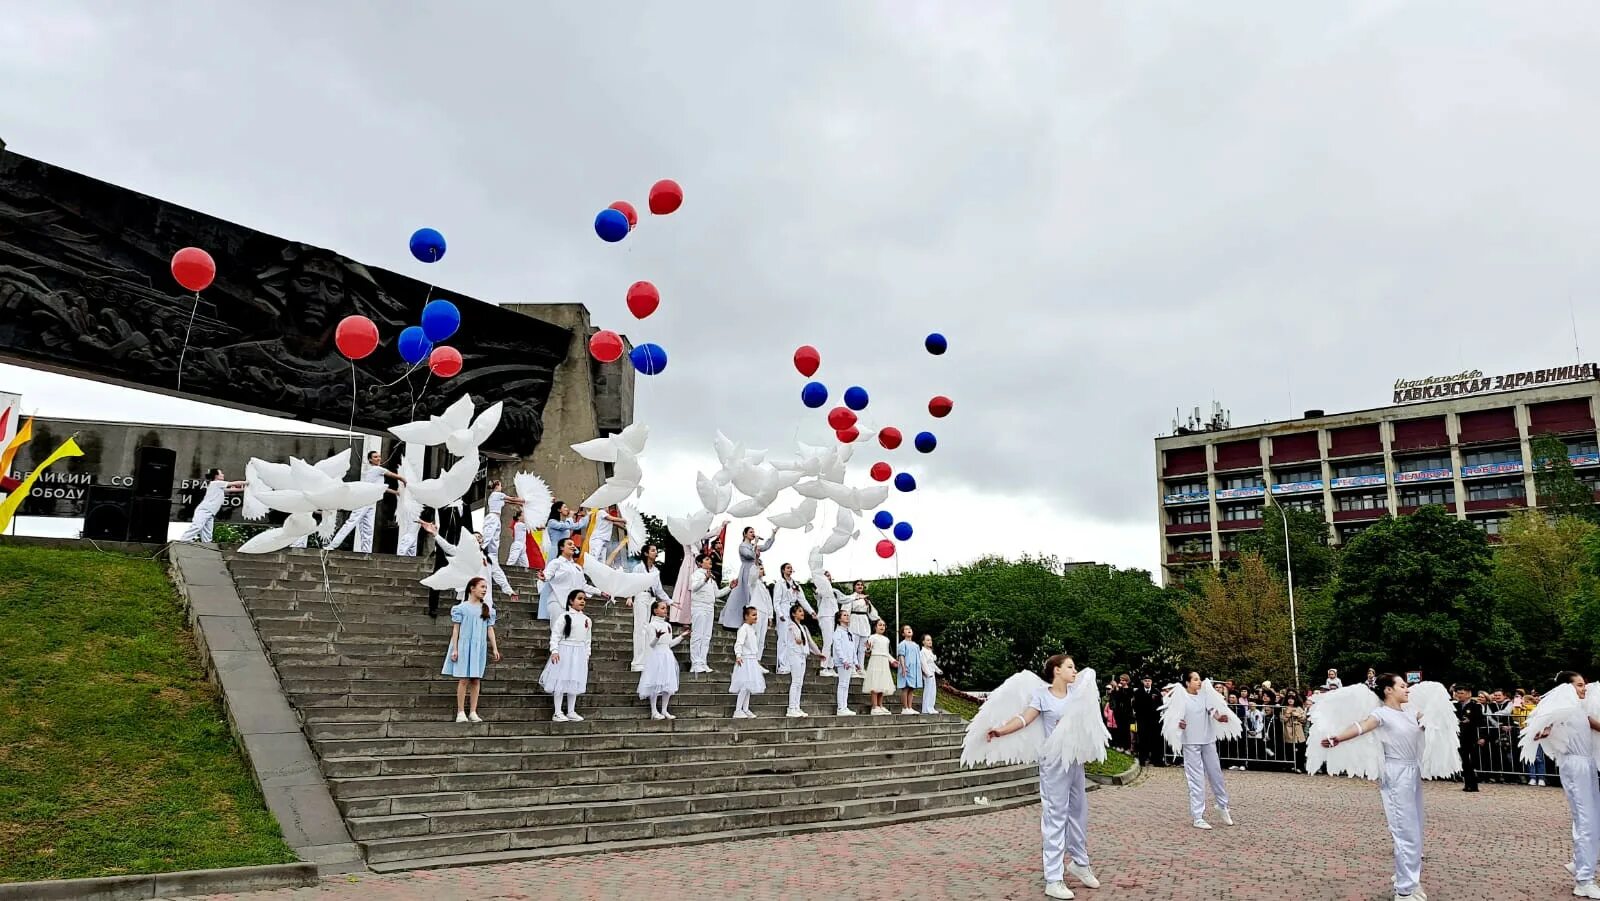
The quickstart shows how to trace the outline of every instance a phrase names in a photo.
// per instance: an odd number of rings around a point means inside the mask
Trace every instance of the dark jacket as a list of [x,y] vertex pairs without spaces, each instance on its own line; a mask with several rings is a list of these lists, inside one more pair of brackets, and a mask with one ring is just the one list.
[[1456,711],[1460,725],[1460,742],[1462,747],[1475,745],[1478,739],[1484,737],[1485,733],[1481,731],[1486,727],[1487,723],[1482,707],[1477,701],[1469,699],[1465,702],[1455,702]]

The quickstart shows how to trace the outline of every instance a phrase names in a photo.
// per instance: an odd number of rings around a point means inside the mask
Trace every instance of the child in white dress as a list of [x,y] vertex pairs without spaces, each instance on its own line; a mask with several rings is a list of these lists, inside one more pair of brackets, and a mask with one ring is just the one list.
[[760,644],[757,630],[759,617],[755,606],[746,606],[744,610],[744,622],[739,628],[736,639],[735,652],[736,663],[729,690],[738,696],[733,718],[755,718],[755,714],[749,710],[750,695],[763,693],[765,689],[763,670],[759,662]]
[[943,673],[939,666],[933,648],[933,640],[931,634],[924,634],[922,641],[921,664],[923,675],[923,687],[921,699],[921,711],[924,715],[937,713],[935,706],[937,694],[937,676]]
[[649,634],[649,647],[639,681],[638,694],[641,699],[649,698],[651,705],[651,718],[655,720],[671,720],[677,718],[667,710],[671,697],[679,689],[679,664],[671,649],[682,641],[687,633],[672,634],[671,627],[667,620],[669,605],[667,601],[656,600],[651,607],[651,618],[646,628]]
[[[589,661],[592,644],[592,620],[585,614],[586,596],[582,589],[570,592],[566,605],[567,609],[554,620],[550,643],[551,655],[540,677],[541,687],[552,694],[554,703],[553,722],[582,722],[583,718],[575,711],[576,697],[586,691]],[[566,701],[566,712],[562,711],[563,696]]]
[[886,633],[886,622],[880,618],[874,625],[874,633],[867,638],[867,654],[866,673],[863,689],[871,694],[872,707],[870,713],[874,715],[888,715],[889,711],[884,705],[884,697],[895,690],[895,681],[891,673],[891,650]]

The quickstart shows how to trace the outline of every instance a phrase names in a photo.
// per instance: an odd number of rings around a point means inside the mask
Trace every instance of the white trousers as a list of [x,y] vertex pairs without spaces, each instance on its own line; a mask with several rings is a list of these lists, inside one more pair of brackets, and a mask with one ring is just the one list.
[[936,677],[925,676],[921,700],[921,713],[926,714],[933,714],[936,710],[935,705],[937,694]]
[[1063,766],[1058,760],[1040,765],[1041,824],[1044,874],[1046,884],[1063,881],[1065,861],[1069,856],[1076,865],[1088,867],[1089,863],[1086,839],[1086,830],[1088,818],[1084,769],[1082,765]]
[[376,505],[359,508],[352,512],[330,542],[327,548],[334,549],[340,547],[347,536],[353,531],[357,534],[353,548],[356,553],[371,553],[373,544],[373,533]]
[[757,612],[756,632],[757,650],[757,662],[763,658],[767,639],[767,631],[772,619],[771,611],[764,611],[758,607]]
[[1416,764],[1395,760],[1385,759],[1379,786],[1386,818],[1394,846],[1394,889],[1397,894],[1412,894],[1419,884],[1422,870],[1423,841],[1422,794],[1420,773]]
[[832,642],[833,644],[833,633],[836,626],[832,622],[828,622],[822,627],[823,637],[823,641],[821,650],[823,657],[822,669],[831,669],[833,665]]
[[417,521],[413,521],[408,525],[402,525],[397,533],[396,556],[413,557],[417,556],[419,530]]
[[691,629],[690,654],[691,670],[705,671],[708,667],[707,663],[715,614],[714,606],[693,605],[691,609]]
[[213,539],[213,529],[216,515],[216,511],[204,512],[196,511],[194,519],[181,536],[180,541],[200,541],[210,543]]
[[491,513],[486,510],[482,529],[483,543],[483,548],[486,553],[493,558],[498,558],[498,550],[501,533],[501,520],[499,514]]
[[1229,808],[1229,798],[1223,780],[1222,771],[1214,743],[1183,745],[1183,759],[1191,818],[1198,821],[1204,817],[1206,807],[1205,802],[1206,788],[1209,784],[1216,806],[1221,809]]
[[637,672],[642,671],[646,651],[650,636],[645,629],[648,623],[649,609],[654,599],[651,594],[646,593],[635,597],[633,601],[633,636],[631,670]]
[[806,662],[803,657],[796,660],[791,660],[789,665],[791,681],[789,692],[788,710],[801,710],[801,698],[805,676]]
[[1573,860],[1576,882],[1581,883],[1595,879],[1597,852],[1600,852],[1600,812],[1600,784],[1595,779],[1594,762],[1591,758],[1575,755],[1562,755],[1559,760],[1562,786],[1571,810],[1573,839]]
[[505,562],[505,566],[518,566],[525,569],[529,567],[529,562],[527,554],[526,541],[514,541],[508,552]]
[[838,684],[837,689],[837,701],[836,708],[841,710],[849,708],[849,692],[851,685],[852,672],[844,669],[837,669]]
[[868,636],[852,630],[858,639],[857,660],[856,672],[864,673],[865,662],[868,643]]

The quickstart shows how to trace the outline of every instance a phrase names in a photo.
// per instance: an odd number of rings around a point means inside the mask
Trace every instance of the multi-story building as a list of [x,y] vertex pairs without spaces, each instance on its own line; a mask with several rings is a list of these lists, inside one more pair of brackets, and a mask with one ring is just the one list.
[[1559,436],[1580,479],[1594,487],[1600,480],[1600,437],[1596,430],[1597,379],[1595,363],[1488,378],[1477,372],[1395,384],[1394,406],[1332,415],[1313,409],[1301,419],[1233,428],[1218,419],[1155,440],[1162,557],[1168,578],[1188,567],[1217,563],[1236,554],[1241,537],[1261,528],[1265,503],[1321,513],[1331,527],[1333,541],[1341,544],[1385,515],[1409,513],[1425,505],[1440,505],[1495,536],[1512,511],[1538,504],[1531,461],[1531,440],[1544,435]]

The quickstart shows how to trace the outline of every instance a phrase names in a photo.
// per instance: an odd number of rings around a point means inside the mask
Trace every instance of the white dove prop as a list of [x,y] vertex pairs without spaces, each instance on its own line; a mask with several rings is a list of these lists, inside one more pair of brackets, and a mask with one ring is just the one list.
[[410,496],[422,505],[437,508],[448,506],[462,498],[472,486],[479,468],[479,459],[475,452],[461,458],[438,476],[430,479],[407,483]]
[[430,575],[420,580],[421,584],[429,588],[439,590],[463,590],[472,578],[484,575],[483,552],[476,535],[465,531],[456,546],[457,552],[452,555],[447,555],[447,564]]
[[825,555],[839,550],[861,534],[854,527],[855,523],[853,514],[847,509],[841,508],[838,512],[835,525],[832,531],[819,547],[820,552]]
[[307,536],[318,529],[317,519],[310,513],[295,513],[286,518],[282,526],[266,530],[252,537],[239,548],[239,552],[252,554],[273,552],[289,547],[300,538]]
[[706,477],[703,473],[697,472],[696,483],[696,490],[702,505],[707,514],[714,516],[726,512],[731,502],[732,494],[732,485],[718,483],[715,479]]
[[692,547],[698,545],[710,532],[714,514],[701,511],[679,517],[669,516],[664,519],[669,532],[679,544]]
[[411,485],[423,481],[423,459],[426,451],[422,446],[408,443],[404,447],[401,462],[397,471],[405,480],[401,483],[397,492],[395,520],[403,525],[418,522],[425,504],[414,496]]
[[643,473],[635,455],[626,449],[618,449],[612,475],[581,504],[585,508],[601,508],[622,502],[639,491]]
[[633,423],[615,435],[593,439],[569,446],[580,456],[594,462],[613,463],[618,462],[618,451],[627,451],[636,457],[643,454],[648,437],[649,426],[639,423]]
[[801,504],[787,512],[767,517],[768,522],[772,524],[775,528],[788,529],[802,528],[805,532],[811,531],[818,507],[818,501],[814,499],[805,499]]
[[464,394],[441,414],[430,416],[428,420],[418,421],[391,427],[389,431],[402,441],[427,446],[445,444],[449,451],[458,456],[471,456],[496,430],[502,414],[503,404],[498,402],[488,407],[474,419],[471,394]]

